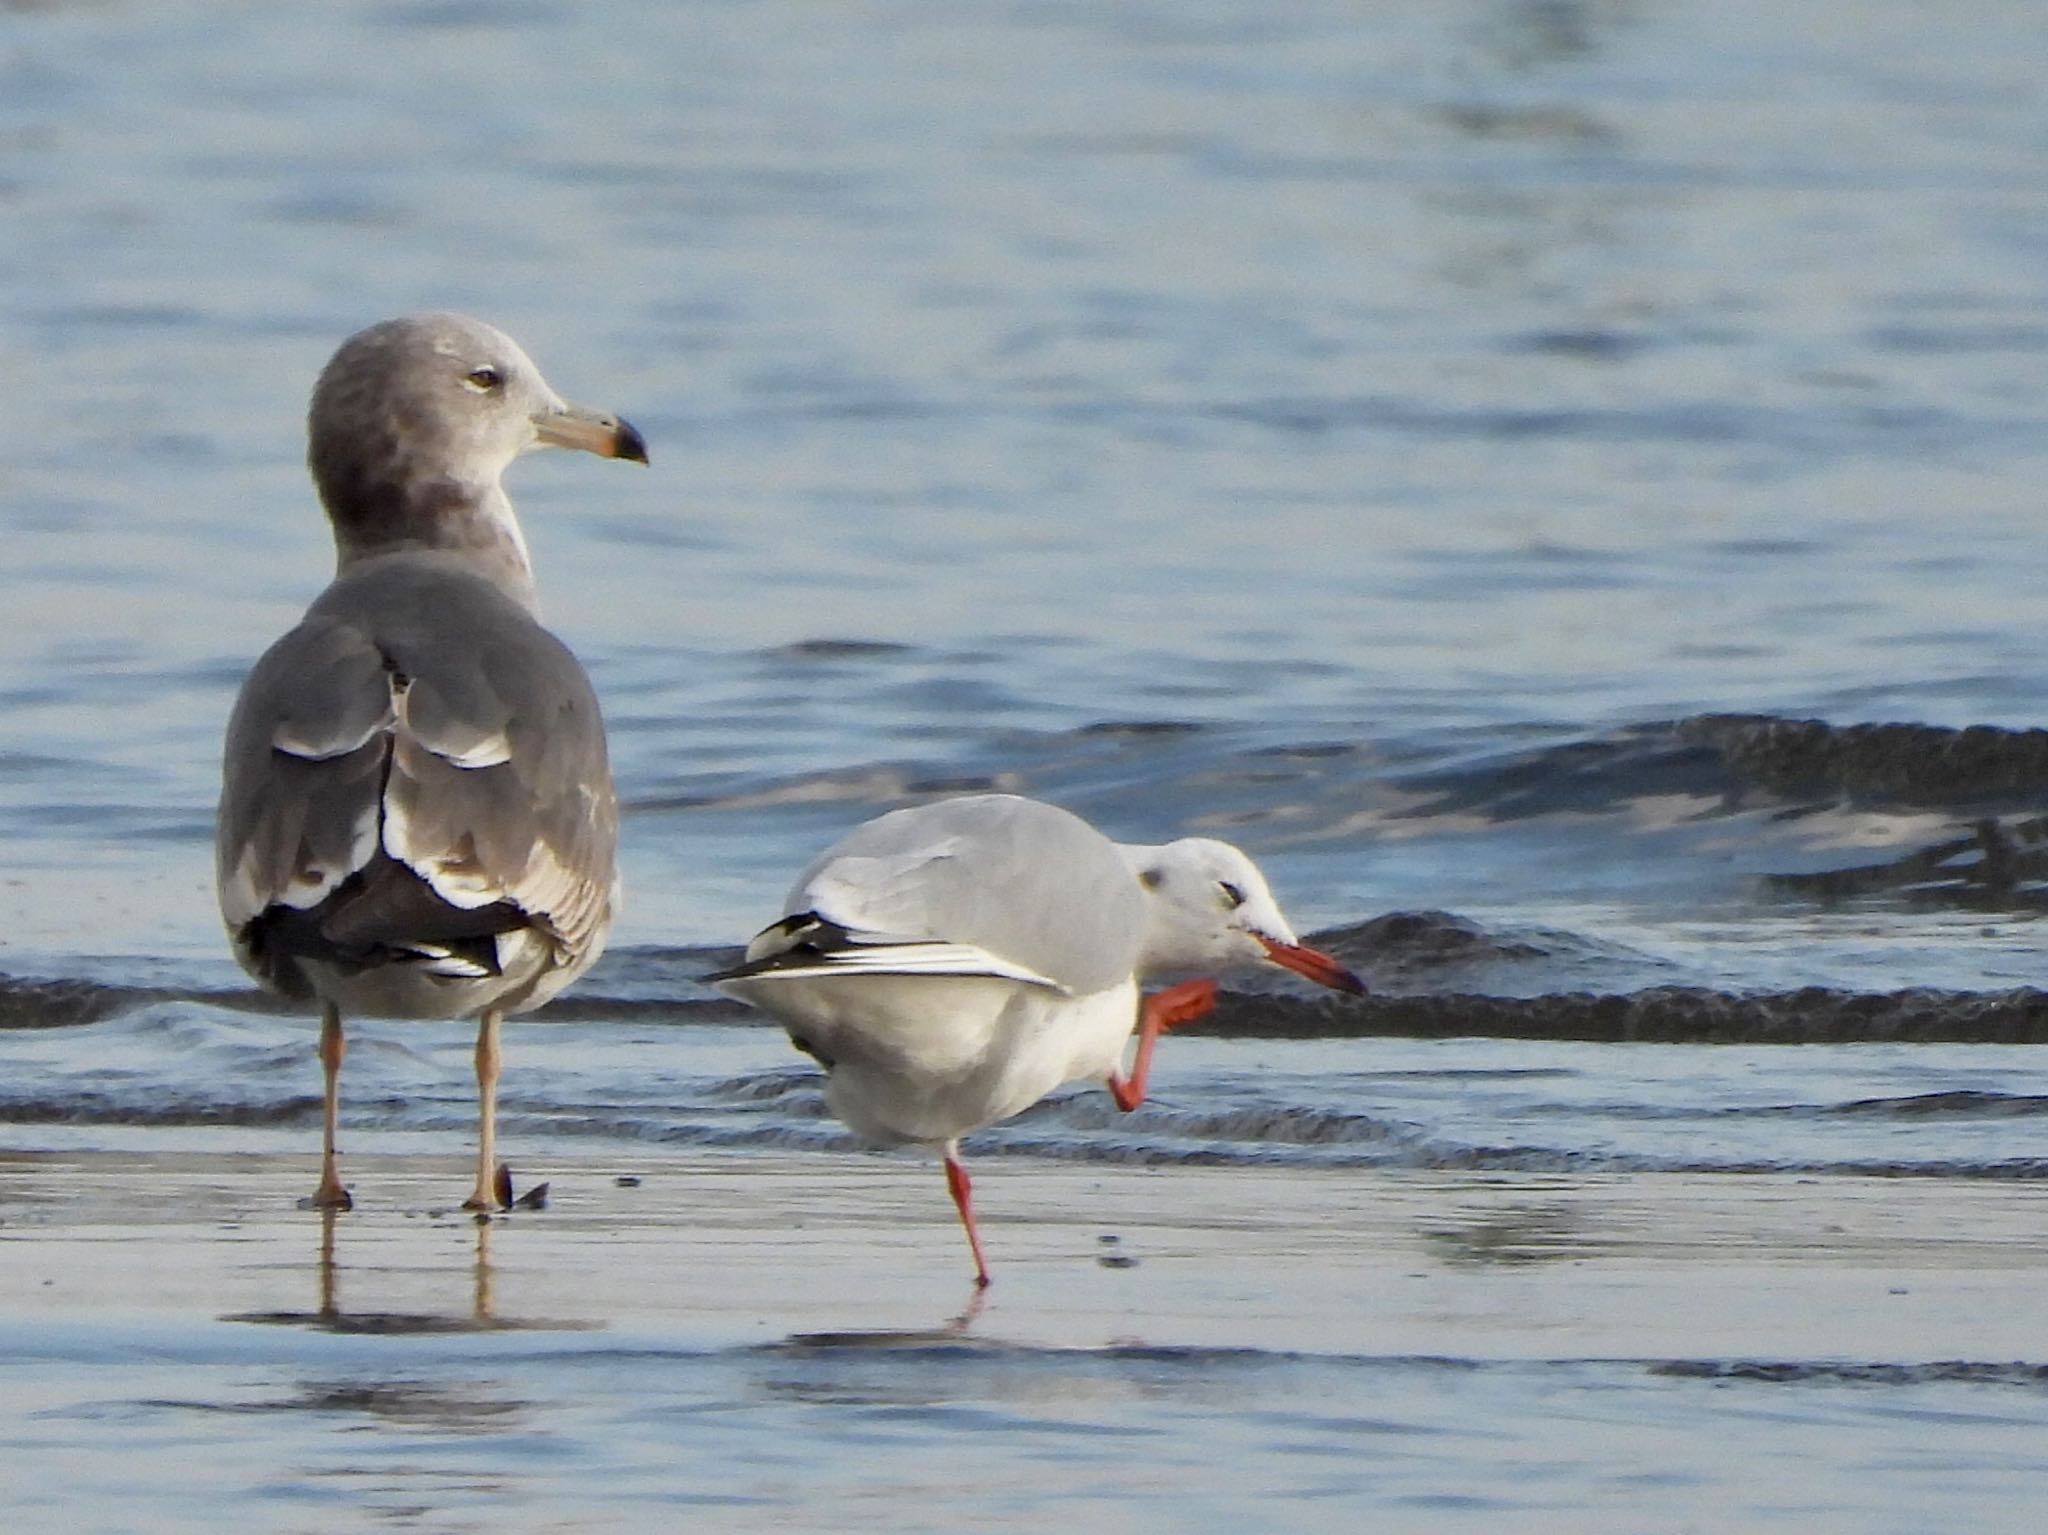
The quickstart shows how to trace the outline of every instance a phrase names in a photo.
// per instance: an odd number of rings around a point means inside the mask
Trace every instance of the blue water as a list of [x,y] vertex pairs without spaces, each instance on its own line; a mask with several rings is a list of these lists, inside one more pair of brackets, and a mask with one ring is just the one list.
[[[219,733],[241,672],[325,580],[332,554],[301,465],[304,397],[337,340],[380,316],[445,304],[506,327],[571,398],[628,415],[650,440],[650,470],[538,457],[513,472],[549,620],[588,664],[606,705],[626,819],[627,909],[580,1002],[511,1036],[503,1131],[525,1166],[589,1144],[777,1153],[844,1146],[804,1061],[693,982],[770,915],[795,868],[853,822],[922,794],[994,786],[1050,796],[1132,841],[1207,830],[1255,852],[1293,916],[1357,962],[1377,996],[1327,1007],[1240,982],[1213,1037],[1173,1041],[1152,1111],[1124,1120],[1077,1096],[988,1134],[980,1154],[1002,1161],[1886,1175],[2033,1183],[2048,1169],[2042,814],[2048,453],[2048,18],[2035,7],[1452,0],[1448,3],[800,4],[394,4],[22,4],[0,16],[0,1148],[293,1151],[315,1143],[318,1088],[303,1023],[255,999],[225,953],[209,886]],[[1659,1388],[1676,1456],[1600,1523],[1640,1439],[1642,1376],[1562,1363],[1489,1392],[1473,1427],[1457,1371],[1380,1361],[1268,1360],[1220,1403],[1132,1362],[839,1356],[721,1360],[713,1378],[796,1380],[790,1398],[722,1421],[725,1495],[784,1508],[769,1445],[820,1414],[892,1466],[978,1444],[993,1484],[917,1489],[936,1527],[1088,1512],[1131,1528],[1240,1524],[1277,1497],[1294,1527],[1456,1527],[1505,1513],[1578,1529],[1720,1524],[1756,1528],[1998,1527],[2040,1478],[1929,1479],[1912,1442],[1998,1458],[1980,1384],[1907,1376],[1828,1385],[1791,1439],[1864,1465],[1799,1496],[1749,1498],[1705,1444],[1730,1396],[1760,1456],[1782,1426],[1741,1379]],[[462,1031],[366,1029],[350,1062],[350,1113],[394,1148],[460,1152],[471,1103]],[[1144,1402],[1119,1423],[1148,1478],[1079,1476],[1062,1504],[1003,1479],[1075,1442],[1013,1421],[1044,1380]],[[590,1501],[613,1424],[593,1383],[567,1443],[476,1440],[489,1463],[554,1456],[546,1488],[496,1506],[513,1527],[618,1527],[657,1516]],[[1561,1401],[1571,1451],[1521,1504],[1479,1463],[1547,1454],[1525,1416]],[[1262,1468],[1230,1502],[1177,1497],[1166,1450]],[[881,1369],[883,1397],[936,1372],[963,1409],[829,1408]],[[254,1458],[320,1457],[331,1420],[285,1414]],[[1285,1405],[1306,1392],[1372,1424],[1294,1424]],[[381,1491],[304,1513],[306,1528],[373,1519]],[[460,1466],[418,1496],[450,1529]],[[2038,1380],[1989,1409],[2040,1424]],[[260,1497],[223,1522],[279,1527]],[[1400,1464],[1358,1471],[1360,1442]]]
[[[346,1515],[455,1530],[502,1528],[655,1529],[686,1521],[754,1531],[822,1517],[849,1528],[948,1529],[948,1511],[971,1505],[999,1529],[1083,1515],[1100,1528],[1225,1532],[1253,1527],[1342,1532],[1367,1508],[1409,1530],[1458,1532],[1494,1525],[1603,1531],[1698,1528],[1920,1529],[1899,1496],[2004,1530],[2037,1487],[2040,1380],[2025,1371],[1932,1370],[1891,1383],[1818,1372],[1767,1393],[1646,1363],[1589,1361],[1479,1366],[1438,1358],[1283,1355],[1137,1347],[1086,1354],[953,1343],[775,1345],[696,1352],[627,1336],[590,1348],[566,1371],[559,1343],[421,1338],[301,1342],[165,1338],[142,1330],[118,1340],[149,1359],[132,1373],[140,1399],[53,1412],[16,1445],[51,1466],[83,1428],[120,1437],[152,1465],[209,1446],[208,1460],[152,1488],[153,1505],[175,1520],[206,1512],[213,1529],[346,1528]],[[39,1469],[19,1509],[55,1528],[79,1511]],[[1839,1465],[1805,1460],[1801,1432],[1822,1427],[1858,1449]],[[1965,1465],[1943,1465],[1927,1442],[1974,1442]],[[225,1506],[205,1496],[223,1472],[250,1488]],[[93,1390],[93,1375],[60,1364],[55,1389]],[[1476,1486],[1470,1468],[1486,1462],[1514,1469]],[[538,1375],[556,1385],[545,1402],[522,1382]]]

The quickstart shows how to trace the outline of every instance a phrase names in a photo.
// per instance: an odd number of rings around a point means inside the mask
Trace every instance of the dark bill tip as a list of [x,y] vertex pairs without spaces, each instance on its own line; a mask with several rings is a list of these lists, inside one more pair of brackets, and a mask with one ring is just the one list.
[[622,419],[618,421],[613,457],[645,465],[650,462],[644,437],[637,428]]
[[1366,994],[1366,986],[1351,970],[1331,955],[1306,945],[1283,943],[1262,935],[1256,935],[1270,960],[1326,988],[1353,994]]
[[558,411],[550,411],[533,418],[538,440],[550,445],[643,464],[649,462],[645,440],[637,428],[620,418],[571,406]]

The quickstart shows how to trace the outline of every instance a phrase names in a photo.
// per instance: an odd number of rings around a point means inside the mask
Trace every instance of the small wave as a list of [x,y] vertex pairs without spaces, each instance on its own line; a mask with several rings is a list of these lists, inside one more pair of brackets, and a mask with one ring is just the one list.
[[1129,720],[1106,720],[1080,727],[1071,734],[1080,737],[1120,737],[1146,739],[1169,738],[1196,734],[1207,728],[1198,722],[1169,719],[1133,719]]
[[624,997],[595,992],[574,991],[555,999],[528,1017],[538,1020],[572,1021],[655,1022],[684,1025],[713,1023],[730,1024],[767,1021],[741,1004],[724,998],[686,997],[671,1000],[645,997]]
[[[1318,930],[1310,938],[1366,977],[1375,994],[1440,992],[1450,988],[1493,995],[1526,996],[1570,986],[1591,988],[1632,979],[1637,986],[1669,967],[1667,962],[1620,945],[1553,928],[1532,925],[1493,930],[1453,913],[1437,910],[1389,912],[1352,924]],[[1294,992],[1293,984],[1275,975],[1259,986],[1257,976],[1233,976],[1233,989]]]
[[888,658],[916,654],[916,648],[899,642],[853,638],[825,638],[821,637],[784,644],[759,652],[764,658],[781,661],[799,661]]
[[1954,836],[1940,838],[1887,860],[1830,869],[1767,875],[1771,887],[1827,903],[1883,894],[1902,895],[1924,904],[1984,909],[2039,908],[2048,905],[2048,816],[2011,821],[1985,816]]
[[2024,1157],[1999,1160],[1813,1159],[1790,1156],[1779,1158],[1728,1158],[1630,1154],[1530,1146],[1447,1147],[1433,1144],[1419,1149],[1407,1161],[1385,1164],[1411,1170],[1575,1174],[1702,1174],[1718,1176],[1791,1176],[1906,1180],[1939,1179],[2036,1182],[2048,1177],[2048,1158]]
[[1834,724],[1821,720],[1735,714],[1699,715],[1677,723],[1676,740],[1709,747],[1732,772],[1749,782],[1789,796],[1846,795],[1861,801],[1903,805],[1962,806],[1995,801],[2038,801],[2048,786],[2048,730],[1974,726],[1960,729],[1908,723]]
[[[133,1093],[81,1090],[24,1094],[19,1097],[0,1097],[0,1123],[15,1125],[274,1128],[318,1123],[323,1106],[319,1094],[258,1102],[234,1102],[138,1087]],[[359,1104],[351,1107],[363,1118]]]
[[882,764],[791,776],[721,794],[690,794],[637,797],[628,809],[635,814],[684,809],[732,812],[831,804],[867,805],[878,811],[928,799],[971,793],[1024,792],[1023,778],[1009,771],[948,775],[923,774],[903,765]]
[[1922,987],[1874,994],[1818,986],[1771,993],[1737,993],[1710,988],[1667,986],[1620,994],[1566,993],[1517,998],[1472,994],[1343,997],[1224,994],[1212,1014],[1175,1032],[1223,1037],[1285,1039],[1401,1037],[1430,1038],[1484,1037],[1558,1041],[1756,1044],[1929,1043],[2048,1043],[2048,992],[2026,987],[1994,992],[1955,992]]
[[[651,1021],[680,1024],[765,1022],[757,1012],[713,993],[700,982],[703,975],[737,962],[741,951],[731,946],[625,949],[607,957],[590,983],[554,1000],[532,1017],[565,1021]],[[230,988],[122,985],[81,977],[21,978],[0,974],[0,1029],[54,1029],[90,1025],[165,1003],[185,1002],[240,1013],[311,1017],[312,1009],[251,987]]]
[[[1144,1123],[1147,1135],[1254,1146],[1304,1147],[1385,1144],[1413,1138],[1408,1128],[1375,1117],[1288,1105],[1258,1105],[1212,1110],[1173,1110],[1156,1102],[1148,1106]],[[1058,1097],[1037,1105],[1010,1123],[1026,1126],[1054,1122],[1081,1133],[1127,1129],[1130,1120],[1101,1093]]]
[[1459,757],[1447,764],[1394,775],[1388,782],[1407,801],[1392,813],[1405,820],[1440,818],[1502,822],[1560,815],[1586,816],[1613,813],[1645,798],[1715,804],[1731,788],[1725,766],[1710,744],[1688,738],[1682,725],[1666,721],[1632,725],[1598,736],[1551,739],[1533,746]]
[[1314,935],[1319,945],[1347,959],[1370,960],[1376,974],[1428,972],[1480,962],[1550,958],[1554,947],[1526,939],[1492,935],[1476,923],[1446,911],[1391,912],[1348,927],[1324,930]]
[[2012,1095],[1980,1090],[1957,1090],[1888,1098],[1861,1099],[1829,1107],[1825,1112],[1846,1116],[1915,1119],[1953,1117],[1976,1119],[2026,1117],[2048,1114],[2048,1095]]
[[1909,723],[1836,724],[1822,719],[1748,714],[1707,714],[1630,725],[1599,735],[1555,739],[1503,754],[1488,754],[1393,777],[1394,785],[1422,797],[1405,815],[1476,813],[1498,821],[1569,812],[1601,813],[1648,799],[1683,799],[1732,812],[1761,795],[1791,804],[1846,802],[1865,807],[2027,810],[2048,795],[2048,730],[1978,726],[1955,728]]
[[705,1096],[717,1101],[753,1104],[781,1102],[799,1096],[817,1097],[822,1077],[814,1066],[804,1065],[771,1072],[754,1072],[713,1082],[703,1089]]
[[2020,1361],[1939,1361],[1924,1363],[1738,1360],[1668,1360],[1649,1364],[1650,1374],[1677,1378],[1791,1384],[1830,1384],[1908,1386],[1948,1383],[2015,1386],[2036,1390],[2048,1388],[2048,1364]]
[[[972,1156],[1142,1167],[1290,1167],[1401,1172],[1497,1173],[1556,1176],[1643,1174],[2038,1182],[2048,1177],[2048,1159],[2036,1157],[1997,1159],[1820,1158],[1794,1154],[1765,1158],[1626,1151],[1514,1142],[1464,1144],[1390,1121],[1347,1126],[1306,1116],[1281,1124],[1225,1113],[1211,1116],[1205,1134],[1195,1118],[1131,1125],[1119,1133],[1017,1123],[980,1132],[968,1145]],[[1302,1133],[1310,1125],[1328,1134]]]
[[[1557,992],[1520,996],[1475,992],[1374,993],[1361,997],[1226,988],[1211,1015],[1175,1030],[1179,1034],[1252,1039],[1493,1038],[1547,1041],[1773,1045],[1868,1043],[2048,1044],[2048,993],[2030,986],[1985,992],[1917,988],[1875,993],[1820,986],[1773,992],[1735,992],[1705,987],[1662,986],[1627,992]],[[762,1015],[732,1000],[710,995],[697,978],[735,951],[724,948],[642,952],[635,968],[617,973],[618,986],[573,991],[533,1016],[539,1021],[772,1026]],[[213,991],[122,987],[75,979],[24,981],[0,975],[0,1029],[60,1029],[94,1024],[164,1003],[190,1002],[234,1012],[274,1015],[295,1010],[255,990]],[[1360,936],[1376,928],[1370,923],[1336,933],[1326,944],[1378,981],[1374,956],[1383,951]],[[1466,952],[1497,958],[1516,949],[1481,936],[1470,939]],[[1424,948],[1443,940],[1433,931]]]
[[1895,1097],[1866,1098],[1842,1103],[1788,1102],[1711,1107],[1688,1103],[1564,1100],[1523,1106],[1522,1113],[1542,1117],[1575,1118],[1591,1114],[1606,1120],[1656,1124],[1694,1124],[1712,1120],[1822,1120],[1831,1118],[1926,1120],[1941,1119],[1988,1120],[2048,1115],[2048,1096],[2004,1094],[1977,1090],[1957,1090]]
[[792,1108],[778,1118],[740,1123],[712,1122],[666,1114],[502,1115],[499,1134],[506,1139],[528,1134],[572,1141],[593,1140],[668,1149],[829,1151],[850,1152],[873,1150],[828,1118],[820,1102],[806,1121],[802,1108]]
[[72,1027],[96,1022],[169,998],[172,994],[154,989],[119,986],[79,979],[30,980],[0,975],[0,1029],[33,1029]]

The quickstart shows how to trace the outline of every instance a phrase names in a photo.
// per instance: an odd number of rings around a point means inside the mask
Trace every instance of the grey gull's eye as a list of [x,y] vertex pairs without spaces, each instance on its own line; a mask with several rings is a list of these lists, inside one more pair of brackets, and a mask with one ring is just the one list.
[[465,381],[481,392],[491,392],[502,386],[503,378],[500,372],[495,368],[487,365],[475,368],[465,376]]

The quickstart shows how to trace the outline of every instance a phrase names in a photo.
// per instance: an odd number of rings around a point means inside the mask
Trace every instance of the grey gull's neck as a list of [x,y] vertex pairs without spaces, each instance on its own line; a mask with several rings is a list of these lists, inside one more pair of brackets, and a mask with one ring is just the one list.
[[323,494],[336,539],[338,574],[365,560],[395,553],[431,550],[455,555],[532,610],[538,603],[529,553],[510,500],[500,485],[479,486],[446,479],[375,486],[358,482],[346,497]]

